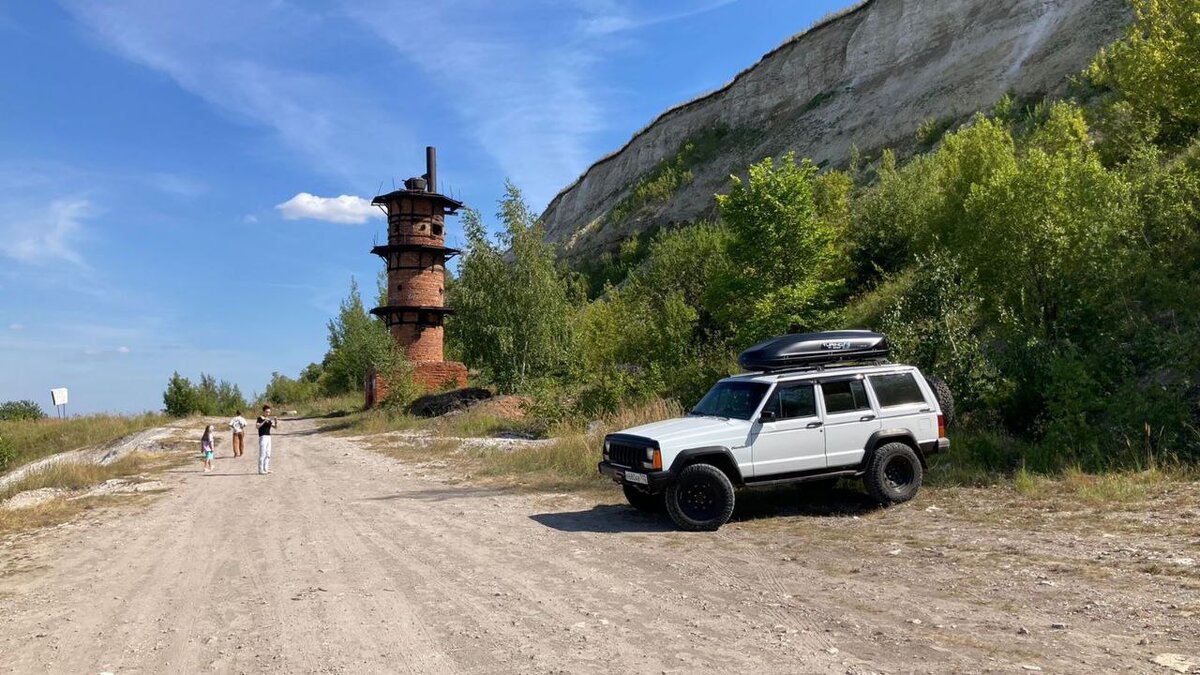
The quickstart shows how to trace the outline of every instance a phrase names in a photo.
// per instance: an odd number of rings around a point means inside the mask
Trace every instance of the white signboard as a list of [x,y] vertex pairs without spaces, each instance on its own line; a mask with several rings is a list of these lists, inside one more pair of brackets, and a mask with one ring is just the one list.
[[68,402],[68,388],[55,388],[51,390],[52,401],[54,406],[65,406]]

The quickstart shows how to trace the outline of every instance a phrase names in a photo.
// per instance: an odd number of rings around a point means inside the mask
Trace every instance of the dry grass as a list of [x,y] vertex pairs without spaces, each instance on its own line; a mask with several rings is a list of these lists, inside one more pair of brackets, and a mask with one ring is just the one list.
[[1089,474],[1075,468],[1050,476],[1034,474],[1022,469],[1015,474],[1012,480],[1012,488],[1023,497],[1043,499],[1064,498],[1091,504],[1124,503],[1140,501],[1159,495],[1171,486],[1195,477],[1181,468],[1164,469],[1156,467],[1143,471],[1123,471],[1104,474]]
[[190,459],[179,454],[161,455],[133,452],[105,465],[75,462],[60,462],[40,469],[0,490],[0,502],[22,492],[46,488],[63,490],[64,494],[47,502],[33,506],[15,509],[0,507],[0,535],[66,522],[83,511],[115,498],[127,498],[131,495],[85,496],[78,494],[112,479],[132,479],[139,482],[141,476],[177,465]]
[[546,442],[512,448],[471,446],[467,449],[447,436],[462,438],[493,436],[500,432],[530,433],[524,422],[471,411],[432,421],[386,411],[371,411],[356,418],[348,428],[357,433],[376,434],[425,428],[437,434],[430,440],[406,439],[380,439],[370,443],[372,449],[407,462],[439,462],[451,467],[456,475],[481,478],[490,482],[537,490],[588,489],[605,486],[608,481],[597,472],[603,436],[608,432],[683,415],[683,410],[676,402],[659,400],[601,419],[590,431],[575,429],[562,430],[560,435]]
[[63,420],[52,419],[0,422],[0,435],[10,444],[16,456],[3,470],[8,471],[38,459],[58,453],[101,444],[115,440],[130,434],[167,423],[170,419],[160,414],[146,414],[137,416],[97,415],[74,417]]

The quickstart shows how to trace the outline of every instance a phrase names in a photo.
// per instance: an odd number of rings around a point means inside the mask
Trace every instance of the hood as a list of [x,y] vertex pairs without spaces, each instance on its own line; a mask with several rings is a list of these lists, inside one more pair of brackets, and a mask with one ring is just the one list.
[[722,446],[731,448],[745,446],[752,426],[751,421],[700,416],[690,416],[657,422],[623,430],[616,433],[639,436],[657,441],[662,450],[681,450],[695,447]]

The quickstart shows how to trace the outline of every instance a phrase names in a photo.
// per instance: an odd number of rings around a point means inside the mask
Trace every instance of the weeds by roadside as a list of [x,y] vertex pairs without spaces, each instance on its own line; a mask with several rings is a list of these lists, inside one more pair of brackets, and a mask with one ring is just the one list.
[[11,459],[5,466],[0,466],[0,473],[6,472],[35,460],[58,453],[108,442],[130,434],[167,423],[170,419],[160,414],[145,414],[137,416],[95,415],[69,418],[64,420],[48,419],[0,422],[0,435],[12,452]]
[[128,479],[171,467],[189,459],[177,454],[163,455],[135,452],[104,465],[87,462],[60,462],[39,469],[0,490],[0,503],[14,496],[25,492],[47,488],[62,491],[61,495],[47,501],[26,507],[0,507],[0,535],[7,534],[32,528],[49,526],[65,522],[79,513],[114,497],[113,495],[98,496],[78,493],[91,489],[112,479]]

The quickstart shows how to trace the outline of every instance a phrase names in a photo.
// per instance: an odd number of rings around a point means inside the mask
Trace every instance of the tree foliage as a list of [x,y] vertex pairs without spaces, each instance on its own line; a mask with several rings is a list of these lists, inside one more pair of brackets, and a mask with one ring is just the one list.
[[750,167],[748,181],[733,176],[730,193],[716,196],[722,219],[729,231],[728,256],[730,273],[717,280],[709,300],[719,322],[725,324],[740,343],[749,343],[795,328],[812,331],[832,324],[842,281],[839,274],[843,264],[833,220],[820,217],[813,197],[816,167],[807,161],[800,163],[789,153],[777,164],[769,158]]
[[574,350],[573,315],[582,294],[568,279],[567,272],[556,263],[554,251],[543,239],[543,229],[530,211],[517,188],[509,182],[497,215],[503,228],[493,242],[477,212],[469,209],[464,215],[464,227],[467,243],[450,300],[456,313],[446,328],[449,338],[468,365],[479,370],[502,391],[523,391],[538,379],[561,377],[568,367]]
[[[338,315],[328,322],[328,336],[329,350],[325,356],[321,378],[321,390],[330,395],[364,391],[367,374],[372,368],[391,361],[394,341],[385,324],[368,313],[363,303],[356,280],[351,278],[349,295],[341,302]],[[386,292],[380,288],[381,295]]]
[[238,386],[223,380],[218,381],[213,376],[202,373],[199,382],[195,384],[175,371],[169,380],[163,396],[164,408],[167,414],[178,417],[182,417],[194,414],[207,415],[230,415],[247,407],[247,403]]
[[35,402],[30,400],[19,400],[15,401],[8,401],[0,405],[0,421],[15,421],[44,419],[46,416],[40,405]]

